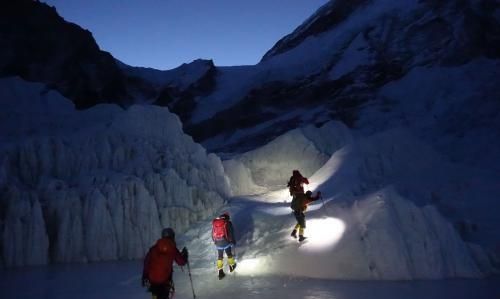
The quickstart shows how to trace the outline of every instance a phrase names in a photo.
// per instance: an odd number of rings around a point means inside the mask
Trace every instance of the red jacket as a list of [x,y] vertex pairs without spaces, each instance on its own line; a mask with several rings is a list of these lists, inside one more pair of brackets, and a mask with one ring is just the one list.
[[184,266],[187,262],[176,247],[175,242],[169,238],[160,238],[153,247],[151,247],[146,256],[144,262],[143,276],[149,280],[151,284],[161,284],[171,282],[173,269],[172,268],[174,260],[180,266]]

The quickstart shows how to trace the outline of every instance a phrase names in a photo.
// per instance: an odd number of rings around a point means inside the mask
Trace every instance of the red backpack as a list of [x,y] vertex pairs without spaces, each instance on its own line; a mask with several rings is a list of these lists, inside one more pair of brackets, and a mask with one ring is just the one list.
[[212,238],[215,242],[216,241],[227,239],[227,222],[225,219],[221,218],[217,218],[212,221]]

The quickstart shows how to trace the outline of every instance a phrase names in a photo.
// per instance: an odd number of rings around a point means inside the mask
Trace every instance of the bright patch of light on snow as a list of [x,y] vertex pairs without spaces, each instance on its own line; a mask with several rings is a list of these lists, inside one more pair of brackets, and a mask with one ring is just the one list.
[[305,233],[308,238],[306,243],[300,247],[300,250],[320,250],[333,247],[339,242],[345,230],[345,226],[344,222],[336,218],[329,217],[331,218],[320,218],[307,220],[306,229]]
[[256,258],[252,258],[250,259],[246,259],[238,262],[237,269],[238,274],[245,275],[252,275],[261,273],[263,269],[263,264],[264,264],[260,259]]

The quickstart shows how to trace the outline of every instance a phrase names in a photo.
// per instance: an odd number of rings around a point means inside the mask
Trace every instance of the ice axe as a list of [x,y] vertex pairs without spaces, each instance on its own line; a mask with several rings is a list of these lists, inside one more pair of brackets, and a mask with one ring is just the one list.
[[190,265],[189,261],[187,261],[187,265],[188,273],[190,281],[192,291],[193,299],[196,299],[196,297],[194,289],[192,277],[191,272]]

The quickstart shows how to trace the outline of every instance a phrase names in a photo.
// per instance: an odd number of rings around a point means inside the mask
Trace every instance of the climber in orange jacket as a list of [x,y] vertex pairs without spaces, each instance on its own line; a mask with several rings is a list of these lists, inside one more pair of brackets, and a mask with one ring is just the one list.
[[149,250],[144,260],[144,265],[142,279],[142,285],[149,288],[147,289],[153,294],[153,298],[160,299],[166,299],[170,298],[170,293],[175,291],[174,290],[172,279],[173,271],[173,263],[174,261],[181,266],[185,265],[188,261],[188,250],[184,247],[181,252],[177,249],[175,241],[175,231],[171,228],[165,228],[162,232],[162,237]]

